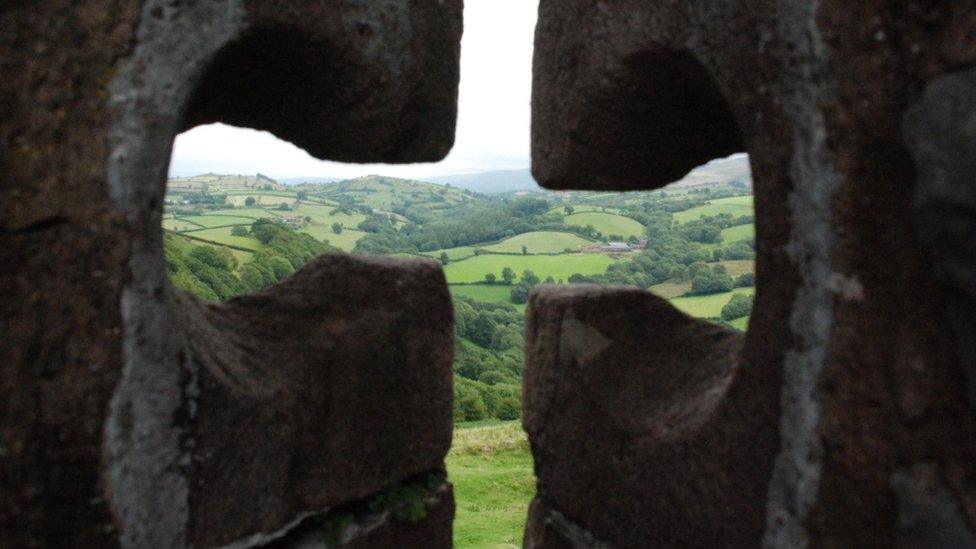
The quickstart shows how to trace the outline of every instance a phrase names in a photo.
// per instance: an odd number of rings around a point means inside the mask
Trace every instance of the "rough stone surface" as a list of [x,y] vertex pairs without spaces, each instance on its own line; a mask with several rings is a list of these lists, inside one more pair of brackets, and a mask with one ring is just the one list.
[[[739,334],[684,315],[659,298],[639,289],[573,285],[566,287],[542,287],[533,293],[528,310],[523,422],[531,440],[540,498],[556,506],[555,510],[532,515],[550,518],[556,510],[563,516],[554,522],[563,537],[575,529],[558,526],[573,523],[595,539],[621,547],[747,545],[760,537],[764,522],[763,501],[777,444],[778,374],[774,369],[738,364],[744,338]],[[558,545],[528,543],[535,536],[528,536],[527,546],[550,547]]]
[[[267,545],[268,549],[328,549],[338,542],[343,547],[352,549],[395,548],[452,547],[452,525],[455,509],[451,485],[445,485],[425,501],[426,511],[424,519],[415,521],[398,519],[387,511],[366,515],[339,529],[326,533],[319,522],[313,521],[296,529],[287,536]],[[326,538],[332,538],[331,545]]]
[[[787,0],[692,2],[673,0],[601,2],[542,0],[536,38],[533,101],[533,172],[542,186],[561,189],[654,189],[678,177],[699,163],[738,148],[749,153],[755,186],[758,294],[738,371],[769,370],[780,405],[776,456],[769,470],[747,482],[762,480],[764,527],[756,530],[752,515],[729,519],[769,547],[893,545],[899,534],[899,500],[891,474],[927,462],[948,479],[944,487],[963,510],[968,530],[976,529],[972,506],[976,460],[976,420],[972,406],[972,371],[971,246],[971,66],[976,59],[976,7],[968,0],[931,4],[903,0],[794,2]],[[573,512],[584,496],[551,493],[545,479],[538,490],[548,506],[582,526],[592,526]],[[694,486],[719,487],[737,473],[701,471]],[[593,532],[600,540],[630,533],[624,527]],[[700,530],[725,529],[730,525],[702,521]],[[595,433],[604,425],[594,421],[587,425]],[[625,525],[640,519],[617,517]]]
[[[240,542],[239,536],[264,535],[345,498],[357,498],[406,474],[441,468],[450,433],[450,304],[443,279],[431,265],[327,261],[305,270],[289,287],[306,297],[301,304],[275,290],[220,306],[201,305],[170,288],[161,256],[160,213],[172,140],[180,130],[213,119],[270,130],[319,156],[348,161],[426,162],[444,156],[453,142],[461,19],[459,0],[309,2],[167,1],[7,3],[0,11],[0,190],[8,199],[0,201],[2,321],[6,340],[0,351],[0,545],[100,547],[118,545],[164,546]],[[357,338],[334,330],[366,326],[374,336],[372,348],[337,348]],[[378,287],[370,289],[320,277],[353,272]],[[306,354],[297,341],[280,337],[291,329],[306,334],[317,354]],[[385,403],[372,395],[389,396],[391,379],[402,383],[397,398]],[[290,304],[304,310],[305,325],[292,327]],[[190,324],[208,333],[209,340],[188,337]],[[420,332],[405,317],[425,314]],[[410,295],[389,296],[398,283],[411,290]],[[265,332],[242,338],[246,326],[260,326]],[[366,298],[385,295],[393,299],[383,306]],[[350,377],[350,363],[371,366]],[[346,317],[332,304],[346,303]],[[412,334],[409,342],[390,333]],[[367,310],[383,317],[366,320]]]

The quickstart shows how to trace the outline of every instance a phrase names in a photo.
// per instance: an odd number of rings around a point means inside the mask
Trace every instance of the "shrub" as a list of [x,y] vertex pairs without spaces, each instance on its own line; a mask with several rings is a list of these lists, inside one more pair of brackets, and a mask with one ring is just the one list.
[[754,300],[752,296],[748,296],[741,294],[735,294],[723,308],[721,312],[722,320],[729,321],[750,315],[753,305]]
[[743,287],[751,287],[755,286],[755,277],[754,273],[744,273],[735,279],[734,286],[738,288]]

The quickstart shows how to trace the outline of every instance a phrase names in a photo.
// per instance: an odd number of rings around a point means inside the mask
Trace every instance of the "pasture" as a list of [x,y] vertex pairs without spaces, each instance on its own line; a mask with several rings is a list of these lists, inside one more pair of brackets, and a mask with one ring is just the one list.
[[329,244],[344,251],[352,251],[358,241],[366,235],[366,232],[350,229],[343,229],[340,234],[335,234],[331,227],[326,225],[307,225],[297,230],[300,232],[308,234],[319,241],[328,241]]
[[195,238],[205,240],[213,243],[239,247],[247,250],[254,251],[261,249],[264,245],[258,240],[249,236],[243,237],[231,235],[232,227],[219,227],[194,231],[187,234]]
[[532,460],[527,439],[519,421],[459,424],[454,431],[453,443],[446,460],[449,478],[453,485],[457,508],[454,524],[454,543],[456,547],[479,548],[520,547],[529,504],[536,491]]
[[736,217],[740,216],[753,215],[753,197],[749,195],[712,200],[709,204],[674,213],[673,216],[674,220],[680,223],[696,220],[705,215],[712,216],[725,213],[730,214]]
[[256,205],[268,207],[274,207],[283,204],[293,204],[296,199],[293,192],[289,195],[284,195],[287,193],[271,194],[269,191],[264,193],[228,194],[225,203],[236,207],[244,207],[248,197],[254,197]]
[[605,236],[618,235],[625,239],[631,236],[643,239],[645,227],[635,220],[618,214],[598,212],[583,212],[570,215],[564,217],[564,224],[583,227],[591,225]]
[[671,304],[683,312],[691,316],[701,318],[709,318],[720,317],[722,309],[729,301],[734,294],[754,295],[755,288],[737,288],[730,292],[700,296],[686,297],[680,297],[670,300]]
[[449,260],[454,261],[465,259],[475,255],[475,246],[462,246],[453,248],[435,250],[427,252],[420,252],[421,255],[433,258],[439,258],[442,253],[447,253]]
[[465,285],[459,285],[455,284],[449,286],[452,295],[468,297],[477,301],[488,303],[500,302],[509,304],[516,308],[519,312],[525,312],[526,304],[515,304],[510,301],[512,286],[501,284],[489,285],[485,284]]
[[501,281],[501,273],[504,267],[511,267],[520,278],[525,269],[531,270],[541,279],[551,276],[557,280],[567,281],[572,274],[577,273],[585,275],[603,273],[614,260],[608,256],[597,254],[566,254],[550,256],[544,255],[504,255],[484,254],[461,261],[453,262],[443,268],[449,283],[471,283],[484,281],[486,273],[494,273],[498,280]]
[[580,247],[591,242],[572,233],[548,231],[535,231],[517,235],[492,245],[481,246],[483,250],[499,253],[522,253],[522,247],[526,246],[528,254],[553,254],[562,253],[567,249],[574,251],[578,251]]
[[233,225],[245,225],[250,226],[255,220],[249,217],[234,216],[227,214],[208,214],[203,215],[179,217],[178,221],[186,221],[202,227],[209,228]]
[[723,245],[739,241],[748,240],[755,237],[755,228],[753,224],[746,224],[744,225],[738,225],[724,229],[721,233]]

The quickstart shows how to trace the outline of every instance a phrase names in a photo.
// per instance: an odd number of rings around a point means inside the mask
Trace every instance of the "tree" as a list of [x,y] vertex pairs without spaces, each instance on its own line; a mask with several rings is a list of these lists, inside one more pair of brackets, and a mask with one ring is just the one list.
[[245,204],[247,207],[251,207],[255,205],[256,204],[256,200],[253,196],[248,196],[245,200]]
[[491,285],[495,284],[496,281],[496,277],[494,273],[487,273],[485,276],[485,280],[487,284]]
[[755,277],[754,273],[744,273],[737,277],[734,282],[734,287],[738,288],[745,287],[751,287],[755,286]]
[[527,303],[529,294],[531,288],[525,282],[521,282],[513,287],[510,293],[510,300],[516,304],[523,304]]
[[232,227],[231,232],[231,236],[244,237],[248,236],[248,231],[246,226],[239,225]]
[[343,229],[343,224],[339,222],[334,222],[331,227],[334,234],[341,234]]
[[541,282],[540,278],[532,271],[527,269],[523,271],[522,278],[522,282],[526,284],[530,288],[537,285]]
[[304,190],[297,192],[297,199],[300,200],[306,200],[308,195],[308,192]]
[[447,253],[446,252],[442,252],[439,257],[439,260],[441,264],[446,266],[450,263],[450,259]]
[[722,308],[721,315],[723,320],[728,321],[747,316],[751,313],[754,300],[753,296],[748,296],[741,294],[735,294],[726,305]]
[[574,213],[574,207],[570,205],[566,205],[565,207],[564,205],[564,210],[567,215],[570,215]]
[[516,277],[516,273],[509,267],[504,267],[502,271],[502,278],[505,284],[511,285]]

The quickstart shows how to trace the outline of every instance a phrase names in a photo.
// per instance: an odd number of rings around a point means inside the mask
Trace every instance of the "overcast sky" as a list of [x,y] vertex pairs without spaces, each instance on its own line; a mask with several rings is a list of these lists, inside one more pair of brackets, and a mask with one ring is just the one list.
[[466,0],[461,55],[461,77],[457,134],[454,148],[445,160],[436,164],[384,165],[343,164],[316,160],[301,149],[268,133],[217,124],[197,127],[177,137],[170,167],[170,176],[186,176],[209,172],[239,174],[261,173],[278,178],[309,176],[348,178],[375,173],[401,177],[415,177],[529,167],[530,97],[533,36],[538,0]]

